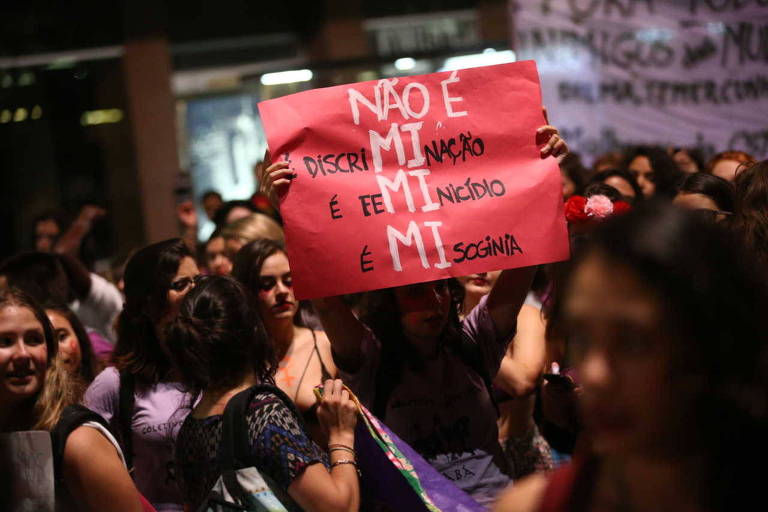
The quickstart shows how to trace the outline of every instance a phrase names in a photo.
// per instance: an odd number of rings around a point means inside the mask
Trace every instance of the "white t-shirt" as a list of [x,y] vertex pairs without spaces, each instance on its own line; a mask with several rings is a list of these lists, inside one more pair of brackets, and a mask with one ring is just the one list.
[[76,301],[70,306],[85,326],[96,331],[112,344],[116,343],[116,334],[114,328],[115,321],[123,306],[123,297],[115,285],[97,274],[91,273],[91,284],[88,296],[82,301]]

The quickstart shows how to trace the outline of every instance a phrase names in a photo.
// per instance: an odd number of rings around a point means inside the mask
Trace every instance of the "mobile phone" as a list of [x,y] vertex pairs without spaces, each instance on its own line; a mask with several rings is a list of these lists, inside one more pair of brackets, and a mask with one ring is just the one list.
[[546,373],[543,374],[543,378],[552,384],[562,386],[568,389],[575,389],[576,385],[572,378],[562,374]]

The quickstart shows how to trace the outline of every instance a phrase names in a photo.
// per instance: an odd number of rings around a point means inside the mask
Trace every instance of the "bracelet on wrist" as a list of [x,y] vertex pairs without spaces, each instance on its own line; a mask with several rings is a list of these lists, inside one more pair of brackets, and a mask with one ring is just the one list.
[[352,459],[341,459],[331,463],[331,470],[337,466],[346,465],[351,465],[354,467],[359,479],[362,476],[357,464],[356,460]]
[[332,469],[333,468],[342,465],[349,464],[355,466],[355,468],[357,468],[357,464],[356,460],[352,459],[340,459],[330,464]]
[[355,451],[351,449],[338,447],[339,448],[331,448],[329,449],[329,453],[332,453],[338,451],[343,451],[352,454],[353,456],[355,455]]
[[329,450],[328,449],[329,453],[335,451],[345,451],[350,453],[354,455],[356,451],[352,448],[348,446],[341,444],[329,444],[328,446]]

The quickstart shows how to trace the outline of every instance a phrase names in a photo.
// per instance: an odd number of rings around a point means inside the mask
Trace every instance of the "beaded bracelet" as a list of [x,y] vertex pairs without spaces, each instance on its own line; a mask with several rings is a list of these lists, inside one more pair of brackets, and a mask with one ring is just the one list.
[[354,466],[356,473],[357,471],[358,479],[362,476],[361,472],[358,467],[356,461],[352,459],[341,459],[331,463],[331,469],[338,466],[348,464]]
[[330,464],[332,468],[341,465],[346,464],[350,464],[356,467],[357,467],[357,463],[356,460],[352,459],[340,459]]

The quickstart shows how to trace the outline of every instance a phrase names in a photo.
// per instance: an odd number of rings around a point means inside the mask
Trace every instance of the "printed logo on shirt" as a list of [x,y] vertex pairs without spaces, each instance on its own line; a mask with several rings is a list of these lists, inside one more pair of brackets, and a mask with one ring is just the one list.
[[141,435],[144,435],[152,433],[165,433],[169,431],[172,431],[182,423],[183,423],[183,420],[169,422],[157,424],[152,424],[143,426],[141,430]]

